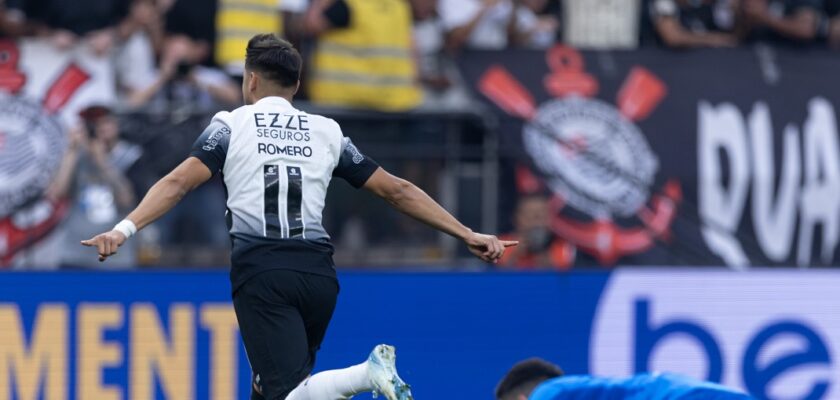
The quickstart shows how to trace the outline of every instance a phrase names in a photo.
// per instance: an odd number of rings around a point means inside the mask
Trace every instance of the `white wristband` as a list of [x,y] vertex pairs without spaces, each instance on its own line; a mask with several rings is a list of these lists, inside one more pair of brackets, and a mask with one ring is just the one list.
[[127,239],[134,235],[137,231],[136,225],[131,221],[127,219],[124,219],[114,226],[113,230],[117,231],[123,234]]

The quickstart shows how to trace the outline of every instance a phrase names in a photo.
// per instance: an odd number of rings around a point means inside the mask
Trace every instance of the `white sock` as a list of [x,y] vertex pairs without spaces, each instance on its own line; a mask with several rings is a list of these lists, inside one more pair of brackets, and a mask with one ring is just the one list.
[[346,400],[357,394],[370,391],[373,389],[371,385],[367,370],[367,362],[347,368],[338,370],[330,370],[318,373],[308,378],[295,388],[286,398],[286,400]]

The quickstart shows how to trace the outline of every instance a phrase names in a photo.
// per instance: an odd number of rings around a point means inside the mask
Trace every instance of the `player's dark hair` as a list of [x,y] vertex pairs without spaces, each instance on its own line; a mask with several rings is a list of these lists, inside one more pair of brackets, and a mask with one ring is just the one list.
[[300,78],[302,59],[299,53],[292,44],[274,34],[259,34],[250,39],[247,46],[245,63],[246,69],[257,72],[267,79],[277,83],[283,87],[294,87]]
[[546,380],[565,375],[561,368],[554,364],[539,358],[530,358],[514,365],[502,379],[497,386],[495,392],[495,396],[497,400],[506,400],[515,398],[515,396],[521,394],[526,397],[541,383]]

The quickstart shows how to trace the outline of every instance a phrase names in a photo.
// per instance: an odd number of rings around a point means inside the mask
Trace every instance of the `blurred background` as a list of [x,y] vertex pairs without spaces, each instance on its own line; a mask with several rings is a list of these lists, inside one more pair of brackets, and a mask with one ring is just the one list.
[[[31,363],[29,380],[7,381],[7,365],[0,362],[0,399],[17,398],[12,388],[32,387],[31,396],[86,398],[225,398],[248,384],[215,387],[209,374],[231,372],[207,360],[235,341],[218,342],[231,314],[215,314],[210,302],[225,302],[229,241],[224,223],[225,195],[218,177],[189,195],[172,212],[142,232],[105,265],[76,243],[118,223],[154,182],[183,160],[215,112],[239,107],[245,44],[256,33],[275,32],[296,44],[306,63],[296,107],[336,119],[361,150],[398,175],[415,182],[470,227],[521,241],[497,266],[474,261],[458,242],[395,213],[379,200],[340,181],[330,188],[324,224],[333,237],[347,305],[382,308],[424,315],[426,324],[377,320],[389,328],[358,328],[350,307],[340,305],[322,366],[341,366],[378,340],[393,339],[414,362],[407,375],[458,398],[489,398],[494,382],[515,360],[534,355],[551,357],[572,373],[626,374],[657,368],[672,369],[743,388],[759,398],[840,398],[832,348],[840,348],[840,313],[829,301],[840,278],[831,268],[840,261],[840,149],[835,112],[840,101],[840,0],[0,0],[0,268],[21,273],[0,276],[0,351],[57,354],[55,368],[71,370],[69,382],[52,382]],[[124,342],[126,352],[138,345],[131,332],[142,321],[144,300],[159,312],[163,334],[154,336],[174,347],[178,304],[186,304],[199,335],[182,345],[197,347],[195,387],[125,376],[129,357],[105,351],[103,382],[73,379],[101,364],[65,364],[77,350],[85,307],[108,322],[95,325],[110,333],[85,339]],[[24,338],[65,329],[68,349],[26,346]],[[441,372],[489,368],[464,388],[440,379]],[[82,386],[129,382],[152,391],[84,392]],[[437,369],[431,356],[455,353],[463,365]],[[234,368],[247,376],[247,364],[239,353]],[[447,301],[412,281],[432,283]],[[68,315],[49,308],[52,300],[69,307]],[[174,373],[150,361],[151,369],[161,376]],[[434,335],[438,353],[427,348]],[[155,288],[144,293],[137,281]],[[164,292],[182,284],[178,295]]]

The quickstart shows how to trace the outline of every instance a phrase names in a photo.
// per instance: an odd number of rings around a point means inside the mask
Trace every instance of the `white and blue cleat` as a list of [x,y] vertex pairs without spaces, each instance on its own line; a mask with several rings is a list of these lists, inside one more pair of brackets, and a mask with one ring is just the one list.
[[396,356],[394,347],[388,345],[380,344],[374,348],[368,359],[368,373],[373,389],[373,397],[375,398],[380,394],[384,396],[387,400],[413,400],[409,385],[404,382],[398,375],[395,364]]

